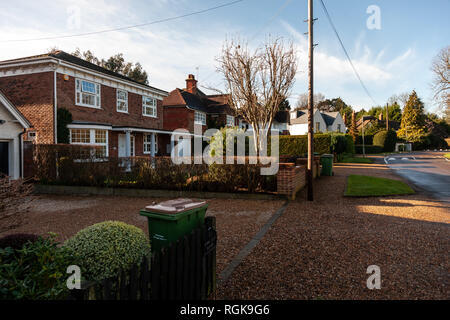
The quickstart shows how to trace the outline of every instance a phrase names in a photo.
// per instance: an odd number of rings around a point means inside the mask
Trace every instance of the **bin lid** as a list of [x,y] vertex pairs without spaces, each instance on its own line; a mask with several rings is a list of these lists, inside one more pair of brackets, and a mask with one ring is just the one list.
[[185,211],[201,207],[205,205],[207,201],[197,201],[195,202],[191,199],[181,198],[170,200],[162,202],[157,204],[153,204],[145,207],[145,210],[150,212],[170,214],[176,214]]
[[327,158],[331,158],[334,156],[331,154],[324,154],[320,157]]

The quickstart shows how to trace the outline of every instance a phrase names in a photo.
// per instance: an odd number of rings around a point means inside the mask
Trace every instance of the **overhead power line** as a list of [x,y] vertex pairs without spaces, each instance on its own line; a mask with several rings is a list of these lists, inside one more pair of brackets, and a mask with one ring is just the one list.
[[0,43],[15,42],[40,41],[43,40],[49,40],[69,38],[87,36],[106,33],[125,30],[129,29],[142,27],[175,20],[195,15],[201,14],[218,9],[229,6],[245,1],[246,0],[236,0],[233,1],[205,9],[181,15],[162,19],[140,24],[133,25],[108,29],[97,31],[88,32],[76,34],[55,36],[43,37],[37,38],[21,39],[1,40]]
[[355,74],[364,90],[368,96],[374,103],[376,105],[378,105],[370,93],[362,80],[353,63],[342,41],[332,20],[328,11],[323,1],[324,0],[320,0],[321,3],[324,11],[333,30],[346,56],[348,61],[350,64]]

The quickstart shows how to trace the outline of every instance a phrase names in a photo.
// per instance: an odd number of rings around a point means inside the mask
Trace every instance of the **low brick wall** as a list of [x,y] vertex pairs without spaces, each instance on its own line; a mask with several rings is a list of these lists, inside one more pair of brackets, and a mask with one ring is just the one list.
[[[320,176],[320,156],[316,156],[314,157],[313,166],[313,178],[316,178]],[[306,167],[307,168],[308,159],[306,158],[297,158],[296,161],[296,165],[302,165]],[[306,174],[306,169],[305,171],[305,176]]]
[[277,176],[277,191],[279,195],[286,195],[290,199],[294,200],[296,196],[296,193],[306,185],[306,167],[303,165],[296,166],[294,163],[279,163],[279,170]]

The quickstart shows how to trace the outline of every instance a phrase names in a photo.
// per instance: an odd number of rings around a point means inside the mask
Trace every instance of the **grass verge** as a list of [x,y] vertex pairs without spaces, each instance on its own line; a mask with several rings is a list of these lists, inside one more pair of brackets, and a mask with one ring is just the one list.
[[370,164],[374,162],[374,159],[370,158],[356,157],[343,157],[340,163],[366,163]]
[[450,153],[446,153],[448,154],[444,154],[444,157],[450,160]]
[[363,197],[370,196],[379,196],[400,195],[411,194],[415,193],[413,189],[403,182],[401,181],[383,178],[379,178],[375,177],[358,175],[351,175],[348,177],[346,190],[344,195],[347,196]]

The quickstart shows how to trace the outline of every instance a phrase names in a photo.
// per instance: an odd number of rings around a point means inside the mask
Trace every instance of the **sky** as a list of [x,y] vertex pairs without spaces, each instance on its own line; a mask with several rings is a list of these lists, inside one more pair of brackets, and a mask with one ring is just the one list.
[[[55,47],[70,53],[79,47],[81,51],[90,50],[99,58],[107,58],[117,53],[123,53],[127,61],[140,62],[148,73],[150,85],[167,91],[185,87],[185,80],[190,73],[195,74],[203,91],[214,93],[206,88],[217,88],[224,91],[223,78],[216,70],[222,47],[226,39],[240,38],[248,41],[250,47],[255,48],[262,45],[268,37],[279,37],[294,43],[298,57],[299,69],[289,100],[294,106],[299,95],[307,91],[307,27],[307,0],[244,0],[219,9],[170,21],[130,29],[78,37],[40,40],[31,40],[36,38],[74,35],[145,23],[187,14],[228,3],[234,0],[160,0],[146,1],[124,0],[43,0],[39,1],[19,0],[12,1],[0,0],[0,60],[10,59],[44,53]],[[316,44],[314,72],[315,78],[315,91],[324,94],[326,98],[340,97],[357,110],[375,105],[384,105],[393,94],[416,91],[425,104],[426,110],[432,112],[436,110],[430,85],[433,76],[430,67],[433,59],[443,47],[450,45],[450,0],[419,1],[413,0],[323,0],[352,61],[371,97],[365,92],[353,71],[329,23],[319,0],[314,0],[315,25],[314,34]]]

